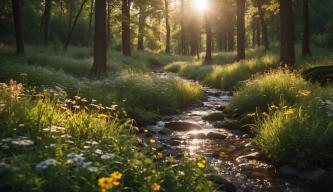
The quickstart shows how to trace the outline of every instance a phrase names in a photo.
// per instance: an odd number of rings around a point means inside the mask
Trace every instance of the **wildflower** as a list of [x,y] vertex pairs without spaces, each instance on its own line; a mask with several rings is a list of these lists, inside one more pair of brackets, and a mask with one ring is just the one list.
[[150,139],[150,143],[152,144],[156,143],[156,140],[154,139]]
[[22,124],[17,125],[20,127],[24,127],[26,125]]
[[29,139],[17,139],[19,140],[15,140],[11,142],[13,144],[23,146],[29,146],[34,144],[34,141],[33,141]]
[[205,160],[201,160],[201,161],[197,163],[198,168],[203,169],[204,169],[206,165],[206,161]]
[[87,171],[93,172],[97,172],[98,170],[98,168],[93,166],[91,166],[87,168],[89,170]]
[[99,114],[98,117],[100,119],[107,119],[108,117],[108,115],[104,114]]
[[44,161],[42,161],[36,165],[36,168],[39,169],[45,169],[49,167],[50,166],[56,166],[60,163],[56,160],[54,159],[48,159]]
[[144,129],[144,133],[148,133],[149,132],[148,129]]
[[121,179],[123,174],[118,171],[116,171],[112,173],[111,176],[112,178],[117,179]]
[[112,159],[116,156],[116,155],[112,153],[107,153],[103,155],[102,154],[101,159],[105,160]]
[[108,177],[103,177],[98,180],[98,184],[101,189],[105,189],[106,190],[111,188],[112,186],[112,178]]
[[157,153],[157,157],[161,159],[162,157],[163,159],[163,154],[164,153],[161,152]]
[[99,149],[97,149],[96,148],[95,153],[100,155],[103,154],[103,151]]
[[160,191],[160,185],[157,183],[153,183],[151,186],[152,191]]
[[156,151],[157,149],[153,147],[152,150],[152,151]]

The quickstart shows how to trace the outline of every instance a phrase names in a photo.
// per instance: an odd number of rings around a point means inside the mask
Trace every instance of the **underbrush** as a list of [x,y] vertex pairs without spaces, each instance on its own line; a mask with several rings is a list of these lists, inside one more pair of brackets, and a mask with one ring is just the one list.
[[[94,100],[91,104],[84,98],[76,97],[72,99],[68,99],[64,90],[57,88],[51,92],[47,91],[37,92],[33,89],[26,89],[21,85],[11,80],[10,84],[1,84],[0,89],[0,145],[1,149],[0,156],[0,191],[106,191],[110,190],[119,191],[216,191],[212,183],[207,179],[206,174],[212,173],[201,158],[190,160],[186,157],[179,160],[161,151],[155,151],[155,140],[151,139],[149,143],[140,143],[133,134],[132,119],[126,119],[125,111],[115,104],[110,107],[99,105]],[[143,148],[138,148],[139,143]]]
[[89,99],[95,99],[99,102],[105,105],[112,105],[112,101],[117,101],[127,110],[129,115],[133,118],[140,124],[145,124],[150,123],[157,119],[160,114],[175,113],[184,108],[192,104],[200,102],[203,98],[203,93],[201,87],[196,84],[187,82],[173,78],[161,78],[145,73],[126,73],[114,74],[103,80],[89,80],[85,78],[80,79],[74,76],[65,73],[61,71],[56,71],[52,69],[38,66],[21,65],[13,63],[8,63],[0,67],[0,81],[6,81],[9,79],[15,79],[30,85],[40,85],[36,88],[51,88],[55,86],[61,87],[67,91],[70,96],[81,95]]

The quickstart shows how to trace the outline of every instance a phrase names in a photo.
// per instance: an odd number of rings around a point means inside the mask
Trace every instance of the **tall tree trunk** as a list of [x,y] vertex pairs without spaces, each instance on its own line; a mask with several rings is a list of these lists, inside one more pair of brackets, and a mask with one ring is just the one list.
[[255,48],[256,46],[256,19],[254,15],[252,18],[252,48]]
[[259,48],[261,45],[261,29],[260,22],[258,18],[256,18],[256,43]]
[[295,62],[294,43],[293,32],[294,34],[293,23],[293,22],[292,0],[280,0],[280,17],[281,43],[280,57],[280,61],[282,65],[286,65],[293,66]]
[[79,17],[82,11],[84,6],[87,1],[88,0],[83,0],[83,1],[77,14],[74,21],[72,26],[66,39],[64,46],[64,51],[68,51],[67,50],[69,44],[73,33]]
[[245,0],[237,0],[237,60],[241,60],[245,59],[245,17],[244,19],[245,13]]
[[168,0],[163,1],[165,2],[165,14],[166,30],[166,47],[165,52],[168,54],[170,54],[170,48],[171,32],[169,20],[169,4]]
[[141,5],[139,9],[139,21],[138,38],[138,43],[137,48],[138,50],[142,50],[143,52],[144,48],[144,36],[145,20],[145,10],[143,10],[144,5]]
[[16,53],[19,54],[24,54],[24,40],[23,27],[22,8],[22,4],[21,0],[12,0],[12,5],[14,22],[15,28],[16,46]]
[[69,1],[69,16],[68,14],[69,18],[68,23],[69,21],[68,26],[68,30],[69,32],[72,26],[73,19],[74,5],[74,1]]
[[49,36],[50,23],[51,15],[52,4],[52,0],[45,0],[45,7],[43,17],[43,41],[46,46],[48,44]]
[[92,22],[94,11],[94,0],[92,0],[90,1],[90,5],[89,20],[88,35],[89,43],[90,45],[91,40],[91,36]]
[[234,23],[232,22],[228,29],[228,51],[234,51],[235,47],[235,43],[234,30]]
[[211,25],[207,15],[205,13],[205,18],[206,34],[206,51],[205,62],[208,63],[212,63],[212,43],[211,32],[212,34],[211,29]]
[[262,38],[265,50],[266,52],[269,48],[269,43],[268,36],[267,25],[265,19],[265,11],[262,7],[262,2],[261,0],[257,0],[257,4],[259,13],[259,17],[261,25],[262,33]]
[[303,5],[303,32],[302,49],[302,55],[305,56],[310,55],[311,53],[310,49],[309,36],[309,4],[308,0],[304,0],[302,1]]
[[123,55],[128,56],[132,55],[131,54],[131,46],[130,27],[130,10],[131,0],[122,0],[122,49]]
[[112,42],[113,37],[112,33],[111,18],[112,4],[112,0],[108,0],[107,3],[107,41],[109,48],[110,46],[110,45]]
[[186,44],[185,46],[186,42],[185,37],[185,28],[184,13],[184,0],[181,0],[181,17],[180,15],[181,19],[181,46],[182,54],[185,55],[186,53],[186,46],[185,48]]
[[107,41],[106,16],[106,0],[96,0],[95,11],[95,22],[94,53],[94,61],[93,65],[91,69],[91,75],[94,76],[101,77],[105,77],[107,72],[107,68],[106,64],[107,60]]

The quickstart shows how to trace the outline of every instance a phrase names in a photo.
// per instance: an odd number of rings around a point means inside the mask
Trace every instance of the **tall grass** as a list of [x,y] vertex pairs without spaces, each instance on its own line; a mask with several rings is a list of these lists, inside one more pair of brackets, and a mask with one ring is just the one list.
[[[114,74],[103,80],[91,80],[84,78],[79,78],[54,69],[37,66],[21,65],[11,63],[0,66],[0,79],[3,83],[9,79],[15,79],[30,85],[36,85],[40,89],[46,88],[47,89],[59,86],[65,89],[72,98],[76,95],[80,95],[89,99],[96,99],[100,102],[106,105],[112,105],[112,101],[118,101],[128,112],[131,117],[135,119],[141,124],[147,124],[157,119],[160,114],[173,113],[192,104],[199,102],[203,99],[203,92],[199,85],[172,78],[168,79],[160,78],[147,73],[125,73]],[[125,103],[120,101],[126,100]]]
[[269,54],[258,58],[250,59],[225,65],[207,65],[193,64],[189,62],[177,62],[167,65],[164,69],[168,71],[174,72],[178,72],[182,76],[189,78],[194,79],[201,81],[206,84],[219,88],[226,89],[232,89],[240,85],[242,81],[249,79],[253,74],[259,73],[269,69],[278,67],[278,61],[276,56]]

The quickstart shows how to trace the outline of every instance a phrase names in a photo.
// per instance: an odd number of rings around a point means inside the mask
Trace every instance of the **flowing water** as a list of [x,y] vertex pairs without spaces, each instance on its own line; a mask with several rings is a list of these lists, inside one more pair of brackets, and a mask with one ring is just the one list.
[[[279,176],[275,166],[265,161],[256,148],[251,142],[252,138],[247,134],[239,130],[229,130],[216,126],[212,123],[203,120],[202,118],[213,112],[219,112],[222,106],[226,106],[232,97],[231,92],[219,90],[204,86],[203,89],[207,98],[203,105],[198,106],[194,106],[185,111],[180,114],[168,116],[163,116],[155,125],[151,125],[146,128],[157,134],[151,135],[159,142],[161,149],[164,144],[168,144],[169,148],[163,149],[180,154],[185,150],[191,155],[201,155],[205,157],[213,168],[217,170],[220,176],[229,181],[236,187],[237,191],[316,191],[307,186],[306,182],[298,182],[293,179],[288,180]],[[165,129],[165,125],[170,122],[186,122],[201,126],[200,129],[189,131],[174,131],[170,134],[162,134],[163,129]],[[179,78],[175,74],[169,73],[155,73],[162,78],[168,78],[172,77]]]

